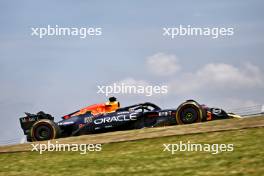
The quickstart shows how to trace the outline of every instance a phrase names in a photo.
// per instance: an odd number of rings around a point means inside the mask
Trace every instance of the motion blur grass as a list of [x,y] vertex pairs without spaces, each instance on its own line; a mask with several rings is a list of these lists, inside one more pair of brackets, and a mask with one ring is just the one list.
[[[4,153],[0,155],[0,175],[18,175],[22,176],[35,175],[53,175],[57,176],[80,175],[146,175],[208,175],[212,176],[229,175],[254,175],[258,176],[264,174],[264,158],[263,141],[264,127],[221,132],[214,132],[176,136],[148,139],[135,141],[104,144],[102,152],[91,152],[85,155],[80,155],[79,152],[46,152],[41,155],[35,152]],[[234,152],[223,152],[215,155],[205,152],[177,152],[173,155],[167,152],[163,152],[163,143],[179,143],[179,141],[197,143],[207,143],[211,144],[234,143]]]

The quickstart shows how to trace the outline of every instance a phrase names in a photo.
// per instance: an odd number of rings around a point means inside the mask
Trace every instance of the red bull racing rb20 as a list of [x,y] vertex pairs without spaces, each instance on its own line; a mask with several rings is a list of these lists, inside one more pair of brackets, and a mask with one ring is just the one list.
[[24,113],[27,115],[20,118],[20,123],[25,135],[27,136],[27,142],[49,140],[57,138],[81,135],[114,131],[122,130],[141,129],[139,128],[189,124],[207,121],[237,117],[236,115],[227,113],[223,110],[219,108],[211,108],[200,104],[193,100],[188,100],[175,109],[162,109],[158,106],[149,102],[137,104],[125,107],[120,107],[120,104],[115,97],[111,97],[106,103],[97,104],[86,107],[62,117],[62,120],[58,122],[54,122],[54,117],[41,111],[36,114]]

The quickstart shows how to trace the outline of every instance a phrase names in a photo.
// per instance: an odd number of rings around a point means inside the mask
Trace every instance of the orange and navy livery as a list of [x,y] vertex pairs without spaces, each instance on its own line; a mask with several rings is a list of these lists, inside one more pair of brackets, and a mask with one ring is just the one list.
[[71,117],[76,116],[83,115],[90,112],[93,115],[102,114],[106,113],[115,112],[119,107],[120,109],[120,104],[116,99],[115,97],[111,97],[108,102],[104,103],[96,104],[88,106],[72,113],[64,116],[61,118],[66,119],[67,119]]
[[20,123],[25,135],[27,136],[27,141],[39,141],[55,139],[56,138],[73,136],[96,133],[143,128],[148,127],[154,127],[172,125],[190,124],[199,122],[240,117],[233,114],[227,113],[223,110],[219,108],[211,108],[200,104],[193,100],[188,100],[179,105],[177,108],[167,109],[162,109],[158,106],[152,103],[148,102],[136,104],[120,108],[119,102],[114,97],[110,97],[108,102],[88,106],[70,114],[63,116],[63,120],[56,122],[52,116],[43,112],[35,114],[26,113],[26,116],[20,118]]

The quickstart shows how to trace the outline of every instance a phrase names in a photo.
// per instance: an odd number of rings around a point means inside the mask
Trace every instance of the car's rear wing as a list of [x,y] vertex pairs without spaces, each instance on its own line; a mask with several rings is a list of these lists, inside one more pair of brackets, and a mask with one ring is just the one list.
[[28,112],[24,113],[27,115],[24,117],[19,118],[21,126],[23,130],[25,135],[28,134],[31,128],[35,122],[41,119],[48,119],[53,121],[54,119],[54,117],[49,114],[44,113],[44,112],[41,111],[36,114],[26,113]]

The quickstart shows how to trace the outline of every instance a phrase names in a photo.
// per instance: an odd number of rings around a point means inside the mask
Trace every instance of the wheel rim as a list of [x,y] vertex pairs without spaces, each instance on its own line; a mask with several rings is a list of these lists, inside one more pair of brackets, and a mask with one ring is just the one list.
[[197,112],[197,110],[193,107],[189,106],[191,107],[187,107],[183,109],[180,113],[180,117],[181,121],[185,124],[188,124],[196,122],[199,117],[197,116],[199,116],[199,112]]
[[38,125],[40,126],[36,127],[34,135],[37,140],[48,140],[52,138],[52,130],[49,126],[43,125]]

